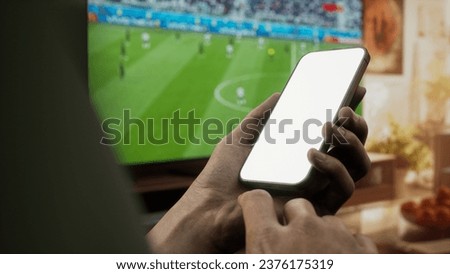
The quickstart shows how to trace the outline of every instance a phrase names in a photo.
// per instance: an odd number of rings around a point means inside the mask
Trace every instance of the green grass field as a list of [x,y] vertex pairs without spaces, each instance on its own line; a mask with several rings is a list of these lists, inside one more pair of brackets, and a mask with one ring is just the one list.
[[[281,91],[297,61],[308,51],[317,50],[312,43],[277,39],[266,39],[263,48],[259,47],[257,38],[234,38],[234,51],[231,58],[227,58],[225,49],[231,36],[213,35],[209,46],[205,43],[203,34],[182,32],[178,38],[175,31],[90,23],[89,28],[89,70],[91,98],[102,121],[109,118],[117,118],[122,120],[124,109],[129,109],[132,117],[145,121],[149,118],[154,119],[154,129],[150,131],[151,136],[162,137],[161,120],[173,117],[174,111],[179,110],[181,117],[187,117],[189,111],[195,110],[195,116],[203,121],[208,118],[218,118],[224,123],[233,118],[242,118],[250,110],[276,91]],[[119,131],[130,139],[130,144],[120,143],[114,146],[120,162],[128,164],[208,157],[215,146],[204,142],[200,144],[177,144],[173,137],[173,129],[169,127],[169,142],[164,145],[157,145],[147,142],[139,145],[138,126],[123,128],[123,120],[120,125],[111,127]],[[236,93],[237,87],[243,87],[245,90],[246,104],[238,104]],[[141,38],[143,30],[151,35],[151,48],[143,48]],[[130,41],[125,45],[126,53],[125,57],[121,57],[121,44],[125,42],[127,27],[130,32]],[[343,47],[335,44],[321,44],[320,49]],[[196,126],[194,133],[199,139],[202,135],[202,126]],[[180,128],[180,135],[185,138],[188,133],[187,126]],[[124,77],[120,78],[119,65],[123,61]],[[268,53],[269,48],[275,49],[275,55],[271,58]],[[199,48],[203,41],[205,47],[202,54]],[[150,129],[146,128],[145,137],[149,134]]]

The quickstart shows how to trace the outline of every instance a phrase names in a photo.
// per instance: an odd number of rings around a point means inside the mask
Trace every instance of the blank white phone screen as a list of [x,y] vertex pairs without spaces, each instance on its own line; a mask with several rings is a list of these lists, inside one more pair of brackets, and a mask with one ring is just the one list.
[[311,166],[307,158],[307,151],[312,148],[319,149],[323,140],[321,133],[322,127],[326,122],[334,119],[341,105],[343,99],[349,91],[351,85],[365,55],[364,48],[352,48],[350,49],[315,52],[306,55],[299,61],[270,117],[269,123],[266,124],[241,171],[241,176],[243,180],[272,184],[278,182],[289,185],[297,184],[305,178]]

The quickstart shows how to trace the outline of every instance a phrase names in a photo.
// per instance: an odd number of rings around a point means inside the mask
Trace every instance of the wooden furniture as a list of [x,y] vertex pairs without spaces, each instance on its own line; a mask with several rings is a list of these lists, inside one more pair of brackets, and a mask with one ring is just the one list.
[[434,175],[435,189],[442,185],[446,185],[450,186],[450,131],[446,131],[436,135],[434,138],[434,143],[433,147],[434,153]]

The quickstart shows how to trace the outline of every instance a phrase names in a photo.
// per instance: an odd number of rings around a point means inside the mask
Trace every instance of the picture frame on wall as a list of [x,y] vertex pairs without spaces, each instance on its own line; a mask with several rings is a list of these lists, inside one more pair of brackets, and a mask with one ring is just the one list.
[[364,29],[363,40],[365,46],[371,54],[371,62],[368,67],[367,71],[372,73],[393,74],[403,74],[403,22],[404,18],[403,3],[404,0],[364,0],[364,11],[363,15]]

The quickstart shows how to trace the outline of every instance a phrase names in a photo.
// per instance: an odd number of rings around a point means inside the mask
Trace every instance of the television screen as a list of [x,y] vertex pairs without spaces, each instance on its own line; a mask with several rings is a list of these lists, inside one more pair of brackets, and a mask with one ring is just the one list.
[[216,143],[233,128],[253,108],[274,92],[281,91],[296,63],[307,52],[325,49],[346,47],[362,42],[362,0],[356,0],[126,0],[90,0],[88,6],[89,32],[89,70],[90,96],[101,120],[104,133],[103,143],[113,146],[122,164],[135,164],[204,158],[210,155]]

